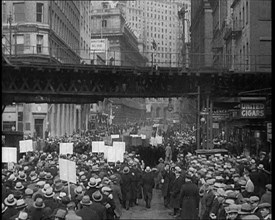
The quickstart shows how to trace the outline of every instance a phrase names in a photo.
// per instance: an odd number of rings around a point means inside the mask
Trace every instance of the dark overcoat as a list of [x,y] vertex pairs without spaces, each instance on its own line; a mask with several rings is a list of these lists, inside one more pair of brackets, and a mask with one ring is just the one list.
[[163,169],[162,174],[164,181],[162,188],[162,194],[165,198],[166,197],[170,195],[170,190],[169,185],[170,187],[170,182],[175,178],[175,174],[171,171],[170,170],[168,171],[164,170]]
[[181,212],[181,219],[198,219],[198,215],[199,199],[199,191],[198,186],[191,182],[186,182],[186,183],[182,185],[180,193],[180,201],[182,209]]
[[122,195],[124,201],[126,200],[130,200],[132,195],[131,196],[132,188],[132,175],[130,172],[126,174],[123,174],[121,175],[122,185],[121,187]]
[[175,179],[171,185],[170,200],[170,207],[173,208],[180,208],[180,194],[181,188],[184,183],[184,180],[182,176],[179,176],[179,177]]
[[82,217],[83,220],[100,220],[100,218],[96,211],[91,209],[90,206],[85,206],[81,209],[76,211],[76,214],[81,217]]
[[154,186],[154,176],[152,172],[148,172],[148,173],[145,172],[142,176],[142,180],[143,194],[144,198],[147,198],[149,196],[151,198]]

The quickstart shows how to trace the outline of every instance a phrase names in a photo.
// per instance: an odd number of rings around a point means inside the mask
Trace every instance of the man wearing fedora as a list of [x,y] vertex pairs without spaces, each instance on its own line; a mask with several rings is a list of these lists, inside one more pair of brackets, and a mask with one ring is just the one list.
[[146,208],[151,208],[151,202],[152,198],[153,190],[155,184],[154,179],[154,177],[149,166],[147,166],[142,176],[142,182],[143,194],[146,205]]
[[110,187],[112,190],[113,199],[115,204],[115,211],[114,209],[116,219],[119,219],[122,214],[122,209],[121,205],[122,201],[122,197],[121,188],[117,178],[115,175],[111,175],[110,177],[111,183],[110,182]]
[[54,188],[50,187],[46,189],[44,196],[44,202],[46,206],[46,207],[50,207],[52,211],[56,209],[57,207],[58,209],[58,205],[57,203],[53,198],[53,197],[55,193],[54,194],[53,189]]
[[130,174],[130,170],[129,167],[125,166],[123,169],[123,172],[121,176],[122,183],[121,187],[122,193],[123,205],[126,210],[129,210],[130,206],[130,201],[132,197],[131,193],[132,191],[132,174]]
[[76,204],[74,202],[70,202],[67,206],[67,215],[65,216],[65,220],[83,220],[83,218],[81,216],[77,215],[75,210],[76,208]]
[[17,201],[14,197],[14,195],[13,194],[9,194],[4,200],[4,203],[7,208],[5,212],[5,215],[8,219],[13,216],[17,214],[17,210],[15,209]]
[[92,205],[91,203],[90,208],[96,211],[98,215],[100,220],[105,220],[107,218],[106,215],[107,214],[106,211],[107,211],[105,206],[102,204],[103,196],[98,189],[97,191],[92,194]]
[[179,199],[181,207],[181,214],[180,218],[183,219],[198,219],[199,196],[199,191],[198,186],[191,181],[191,175],[187,174],[186,174],[185,178],[185,182],[181,187]]
[[42,219],[43,215],[44,207],[45,209],[45,204],[42,198],[37,198],[33,204],[33,205],[30,209],[29,211],[31,218],[29,219],[33,220],[38,219]]
[[162,183],[161,184],[162,175],[162,171],[163,171],[165,166],[163,158],[159,158],[158,162],[159,162],[157,166],[156,165],[157,170],[156,185],[155,183],[156,189],[161,189]]
[[271,200],[272,192],[271,194],[272,190],[272,184],[268,184],[265,186],[266,190],[265,193],[261,196],[260,201],[260,203],[267,203],[271,204]]
[[91,207],[92,201],[91,201],[89,196],[88,195],[84,195],[86,196],[83,196],[80,202],[80,209],[76,211],[76,214],[81,217],[82,217],[83,220],[100,220],[100,218],[95,210],[91,209]]

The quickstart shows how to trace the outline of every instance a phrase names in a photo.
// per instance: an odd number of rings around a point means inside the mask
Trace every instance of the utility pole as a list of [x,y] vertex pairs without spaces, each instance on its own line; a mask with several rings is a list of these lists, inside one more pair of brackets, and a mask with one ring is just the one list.
[[196,137],[197,141],[197,149],[200,149],[200,142],[201,144],[200,138],[201,140],[200,135],[201,137],[200,132],[201,134],[200,130],[201,132],[200,123],[200,86],[198,86],[198,91],[197,89],[198,94],[197,99],[197,139]]
[[11,11],[8,18],[9,27],[10,37],[10,55],[9,53],[10,57],[11,60],[12,50],[12,40],[11,42],[12,38],[12,31],[11,27],[12,21],[12,16]]

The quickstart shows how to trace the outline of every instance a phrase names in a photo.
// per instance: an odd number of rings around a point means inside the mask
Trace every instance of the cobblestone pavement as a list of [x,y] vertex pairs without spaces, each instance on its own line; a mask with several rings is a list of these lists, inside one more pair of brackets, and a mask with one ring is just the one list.
[[156,190],[155,188],[153,191],[153,198],[151,204],[151,208],[149,209],[145,207],[145,203],[143,199],[139,200],[139,204],[133,207],[132,207],[128,210],[123,209],[122,215],[120,219],[174,219],[173,217],[168,214],[169,212],[170,214],[171,210],[167,208],[164,207],[163,202],[163,198],[161,194],[161,190]]

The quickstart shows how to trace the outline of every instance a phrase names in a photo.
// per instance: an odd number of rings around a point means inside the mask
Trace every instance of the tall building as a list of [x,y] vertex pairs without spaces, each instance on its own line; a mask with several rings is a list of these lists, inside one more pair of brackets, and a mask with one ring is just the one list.
[[[182,36],[183,28],[183,23],[181,19],[179,19],[178,13],[185,3],[187,8],[190,7],[190,1],[185,0],[171,1],[147,0],[149,1],[122,1],[118,3],[124,10],[126,19],[132,29],[138,38],[145,46],[143,51],[146,55],[148,59],[147,65],[156,64],[159,66],[170,66],[174,67],[181,66],[182,60],[183,62],[181,49],[183,44]],[[152,46],[154,41],[156,43],[156,47]],[[185,39],[188,39],[188,33],[186,35]]]
[[[26,62],[39,62],[68,63],[75,64],[80,63],[81,59],[89,59],[89,37],[90,33],[89,18],[89,5],[86,1],[81,2],[77,1],[2,1],[2,47],[4,54],[12,60],[18,60]],[[2,116],[2,128],[10,131],[12,127],[27,134],[35,134],[41,138],[45,138],[45,131],[50,132],[51,136],[58,136],[66,134],[71,134],[74,130],[87,128],[88,120],[88,105],[62,104],[16,104],[11,106],[7,106]]]
[[212,67],[213,65],[212,47],[213,31],[213,22],[212,9],[209,0],[191,0],[191,25],[190,29],[191,33],[191,69],[199,68]]
[[91,56],[94,61],[97,64],[120,65],[125,66],[144,66],[146,62],[146,57],[141,54],[139,50],[139,43],[137,38],[134,34],[130,26],[126,24],[125,18],[122,10],[118,7],[116,7],[111,4],[107,2],[100,2],[96,1],[91,3],[91,19],[90,23],[93,28],[91,32]]

